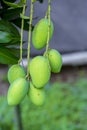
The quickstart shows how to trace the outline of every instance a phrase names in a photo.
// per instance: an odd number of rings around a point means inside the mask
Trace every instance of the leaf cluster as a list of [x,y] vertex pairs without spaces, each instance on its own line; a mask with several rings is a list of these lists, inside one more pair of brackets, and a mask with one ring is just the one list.
[[[21,28],[21,20],[23,17],[24,21],[24,30],[27,30],[28,32],[29,24],[29,17],[25,16],[23,16],[21,15],[23,7],[24,3],[25,5],[25,0],[20,0],[18,3],[18,0],[0,0],[0,63],[5,64],[14,64],[18,62],[19,51],[20,41],[20,36],[19,29],[17,28]],[[41,3],[44,1],[42,0],[37,0]],[[26,7],[27,9],[27,6]]]

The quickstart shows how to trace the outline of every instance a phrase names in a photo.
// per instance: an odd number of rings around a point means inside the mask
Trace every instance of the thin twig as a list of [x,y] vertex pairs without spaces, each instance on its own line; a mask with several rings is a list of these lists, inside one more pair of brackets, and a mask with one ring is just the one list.
[[[23,40],[23,35],[24,23],[24,19],[22,17],[21,24],[21,33],[20,46],[20,58],[18,62],[19,65],[22,60],[22,52]],[[26,14],[25,13],[26,5],[26,2],[23,7],[22,15]]]
[[50,33],[50,28],[51,22],[50,18],[51,6],[51,0],[48,0],[48,9],[47,13],[48,17],[47,15],[48,19],[48,32],[47,41],[45,55],[47,53],[49,46]]
[[29,70],[30,56],[30,48],[31,42],[31,38],[32,24],[33,13],[33,9],[34,5],[33,7],[34,3],[33,0],[31,0],[30,11],[30,17],[29,26],[28,39],[28,47],[27,60],[28,63],[27,68],[27,76],[29,79]]

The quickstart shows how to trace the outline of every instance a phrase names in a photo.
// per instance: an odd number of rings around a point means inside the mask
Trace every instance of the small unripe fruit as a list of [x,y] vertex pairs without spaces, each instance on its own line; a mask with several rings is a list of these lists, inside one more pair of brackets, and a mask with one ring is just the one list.
[[51,71],[55,73],[56,73],[60,72],[62,65],[62,57],[60,53],[56,50],[54,49],[52,49],[48,51],[48,57],[51,68]]
[[26,75],[24,68],[20,65],[16,64],[12,66],[11,66],[8,71],[8,79],[9,83],[11,83],[15,80],[20,77],[25,77]]
[[45,100],[45,93],[43,89],[42,88],[40,89],[35,88],[31,82],[30,84],[30,88],[28,94],[28,95],[32,102],[33,103],[36,105],[39,105],[37,106],[43,105],[43,104]]
[[27,80],[23,78],[19,78],[17,79],[10,85],[7,96],[7,100],[9,105],[16,105],[20,103],[26,95],[28,91],[29,86],[29,82],[27,81],[25,81]]
[[30,69],[29,67],[30,71],[30,74],[32,81],[36,88],[41,88],[45,86],[49,80],[50,78],[50,67],[48,59],[43,56],[36,56],[35,59],[34,57],[30,63],[30,67],[29,65]]
[[[48,19],[44,18],[42,19],[38,22],[34,28],[32,35],[32,40],[33,46],[37,49],[41,49],[46,46],[48,34],[48,26],[49,24]],[[50,39],[49,37],[50,40],[53,34],[54,29],[52,21],[51,20],[50,29],[50,33],[49,31],[50,35]]]

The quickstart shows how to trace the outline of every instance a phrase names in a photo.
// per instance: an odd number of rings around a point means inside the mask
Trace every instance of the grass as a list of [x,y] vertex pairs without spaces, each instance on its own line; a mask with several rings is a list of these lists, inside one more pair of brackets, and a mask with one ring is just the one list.
[[[79,79],[74,83],[73,84],[69,83],[55,82],[57,83],[50,84],[45,88],[47,97],[44,105],[40,107],[38,107],[32,104],[30,100],[26,97],[24,101],[21,103],[22,121],[24,130],[87,130],[87,80],[84,78],[80,78],[82,79]],[[14,112],[14,108],[9,107],[6,102],[6,98],[0,98],[0,130],[13,130],[13,128],[16,128],[16,120]],[[1,129],[2,123],[5,126],[9,124],[9,127],[11,124],[11,127]]]
[[9,107],[7,103],[6,97],[0,97],[0,130],[17,130],[17,126],[15,113],[15,109],[13,107]]

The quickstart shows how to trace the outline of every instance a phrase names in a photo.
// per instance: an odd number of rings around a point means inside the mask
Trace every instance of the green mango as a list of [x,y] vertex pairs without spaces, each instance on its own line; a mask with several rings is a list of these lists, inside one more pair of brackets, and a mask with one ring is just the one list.
[[8,79],[9,83],[11,83],[15,80],[20,77],[25,77],[26,75],[26,73],[23,66],[16,64],[14,65],[13,65],[9,68],[8,73]]
[[30,82],[30,88],[28,94],[28,96],[31,100],[33,104],[34,102],[34,104],[39,106],[44,104],[45,98],[45,90],[44,92],[43,88],[39,89],[35,88],[33,84]]
[[43,56],[37,56],[31,60],[29,68],[30,70],[30,74],[32,81],[36,88],[40,88],[44,87],[47,83],[49,81],[51,72],[50,71],[50,67],[49,62],[47,58]]
[[48,52],[48,57],[51,68],[51,70],[53,73],[57,73],[60,72],[62,65],[62,57],[60,53],[56,50],[54,49],[50,49]]
[[9,105],[16,105],[20,103],[26,95],[28,91],[29,86],[29,82],[27,81],[25,81],[27,80],[23,78],[19,78],[15,80],[10,86],[8,90],[7,99]]
[[[32,35],[32,42],[33,46],[37,49],[41,49],[45,47],[47,42],[48,32],[48,26],[49,24],[48,19],[44,18],[42,19],[38,22],[34,28]],[[53,34],[54,29],[52,21],[51,20],[50,33],[50,38],[49,38],[50,40]]]

